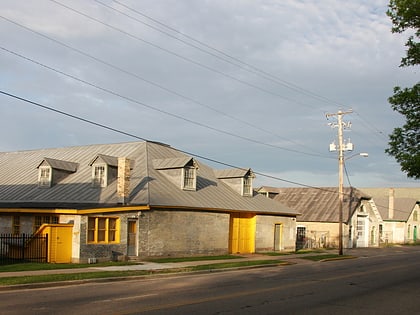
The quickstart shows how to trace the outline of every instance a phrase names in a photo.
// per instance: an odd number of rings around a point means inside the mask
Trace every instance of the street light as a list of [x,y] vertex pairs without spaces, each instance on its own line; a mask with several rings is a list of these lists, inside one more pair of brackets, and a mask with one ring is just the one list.
[[364,152],[360,153],[357,153],[345,158],[345,160],[348,160],[353,157],[357,156],[368,157],[369,155],[368,153]]
[[344,156],[342,146],[340,141],[339,152],[339,255],[343,255],[343,169],[344,161],[356,156],[368,157],[368,153],[362,152],[364,153],[360,153],[354,154],[344,159]]

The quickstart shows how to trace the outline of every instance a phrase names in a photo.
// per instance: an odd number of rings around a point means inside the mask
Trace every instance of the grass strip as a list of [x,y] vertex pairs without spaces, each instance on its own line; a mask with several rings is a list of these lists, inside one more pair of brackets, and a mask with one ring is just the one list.
[[9,272],[26,271],[45,270],[68,269],[86,268],[93,267],[121,266],[128,265],[134,265],[139,263],[131,262],[113,262],[104,262],[93,264],[71,264],[62,263],[64,264],[42,263],[24,263],[4,265],[0,265],[0,272]]
[[216,260],[220,260],[235,259],[244,258],[244,257],[236,255],[221,255],[219,256],[207,256],[187,257],[171,257],[159,258],[147,259],[147,261],[158,263],[164,263],[183,262],[195,261]]
[[353,258],[353,256],[347,255],[329,254],[326,254],[322,255],[315,255],[300,257],[303,259],[305,259],[313,261],[333,260],[342,259]]
[[6,277],[0,278],[0,285],[5,286],[23,284],[44,283],[66,281],[86,280],[91,279],[110,278],[123,277],[138,276],[154,274],[160,274],[199,271],[244,267],[272,264],[280,264],[284,262],[276,260],[257,260],[251,261],[225,263],[221,263],[192,266],[180,268],[177,268],[154,270],[107,271],[65,274],[34,275],[32,276]]

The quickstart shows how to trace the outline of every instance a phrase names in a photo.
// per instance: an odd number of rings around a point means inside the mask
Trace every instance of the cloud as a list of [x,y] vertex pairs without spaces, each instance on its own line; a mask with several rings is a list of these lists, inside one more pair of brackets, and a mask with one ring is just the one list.
[[[0,82],[7,91],[40,103],[152,140],[165,142],[175,147],[220,161],[283,176],[290,180],[315,185],[336,185],[336,164],[334,153],[328,152],[328,146],[336,137],[336,131],[327,126],[325,114],[353,108],[355,113],[344,118],[353,122],[353,132],[347,134],[358,150],[370,152],[369,165],[352,161],[355,183],[378,185],[411,185],[394,161],[385,155],[387,136],[403,120],[386,104],[394,85],[405,85],[416,80],[416,74],[397,68],[404,51],[405,37],[390,33],[391,23],[385,13],[388,2],[384,0],[368,1],[251,1],[174,1],[124,1],[125,5],[145,14],[139,15],[111,1],[103,2],[136,18],[131,19],[96,2],[56,0],[73,9],[59,5],[54,1],[29,2],[3,1],[0,14],[46,36],[41,36],[0,18],[1,45],[14,53],[0,50]],[[0,96],[3,111],[0,120],[3,127],[10,135],[0,146],[0,150],[11,150],[126,141],[133,139],[48,112],[5,96]],[[75,13],[72,9],[82,12],[89,17]],[[169,37],[155,28],[170,33]],[[175,37],[191,44],[186,45]]]

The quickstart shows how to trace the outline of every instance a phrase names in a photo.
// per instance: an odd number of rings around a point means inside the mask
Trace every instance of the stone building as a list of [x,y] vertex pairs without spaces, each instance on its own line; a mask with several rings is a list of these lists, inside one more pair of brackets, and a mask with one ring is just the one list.
[[295,251],[296,211],[282,204],[255,193],[252,186],[254,175],[251,169],[214,170],[195,158],[165,144],[153,142],[130,142],[126,143],[82,146],[0,153],[0,233],[50,233],[56,255],[49,261],[56,262],[80,262],[127,258],[132,257],[210,255],[233,253],[252,253],[258,251]]

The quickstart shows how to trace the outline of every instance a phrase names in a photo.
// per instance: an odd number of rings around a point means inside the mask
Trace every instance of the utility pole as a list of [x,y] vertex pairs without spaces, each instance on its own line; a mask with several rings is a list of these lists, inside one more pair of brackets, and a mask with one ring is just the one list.
[[[338,189],[339,207],[339,255],[343,255],[343,178],[344,156],[344,150],[349,151],[353,150],[353,145],[351,142],[343,143],[343,129],[351,127],[351,123],[344,123],[342,117],[343,115],[352,113],[352,109],[343,113],[340,109],[337,113],[327,114],[326,115],[327,118],[337,116],[337,124],[332,123],[328,124],[333,128],[338,127],[338,155],[339,177]],[[334,142],[330,146],[330,151],[336,151],[337,148]]]

